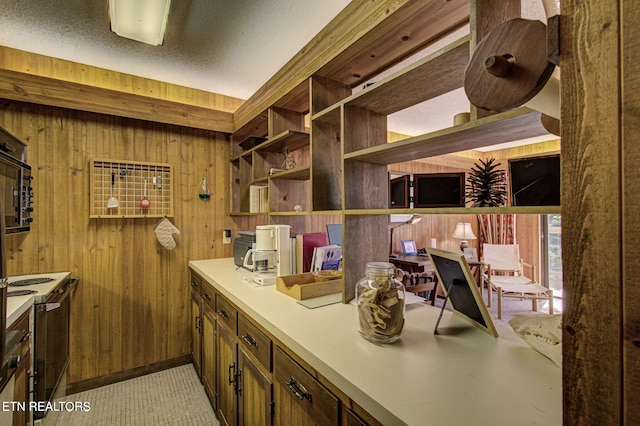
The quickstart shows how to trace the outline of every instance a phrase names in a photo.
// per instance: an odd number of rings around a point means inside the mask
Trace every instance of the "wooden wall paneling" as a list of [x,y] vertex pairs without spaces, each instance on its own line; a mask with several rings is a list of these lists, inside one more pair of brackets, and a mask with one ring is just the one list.
[[240,99],[195,89],[113,71],[37,54],[0,46],[0,68],[30,74],[89,85],[122,92],[158,98],[180,103],[229,112],[235,111],[245,100]]
[[[638,52],[640,48],[640,32],[636,24],[640,18],[640,3],[626,0],[621,3],[622,51],[627,53],[623,55],[622,78],[623,97],[622,110],[622,122],[623,130],[622,137],[623,195],[624,199],[623,233],[637,235],[640,228],[640,201],[637,190],[640,183],[640,149],[637,143],[640,132],[640,121],[636,112],[640,103],[640,66],[628,52]],[[623,420],[625,424],[632,424],[640,418],[640,405],[636,402],[640,391],[640,290],[637,283],[637,278],[640,274],[640,263],[636,259],[640,258],[640,251],[638,245],[633,243],[634,238],[624,238],[623,249],[623,326]]]
[[[181,357],[189,352],[188,318],[188,260],[231,256],[232,245],[221,245],[222,229],[235,229],[234,223],[225,216],[225,202],[229,180],[229,146],[227,137],[218,133],[4,100],[0,113],[0,125],[29,145],[30,162],[34,175],[35,221],[31,232],[9,237],[7,246],[9,274],[15,275],[68,270],[81,280],[72,303],[69,384],[109,376],[143,366]],[[175,236],[177,247],[171,251],[161,248],[153,232],[157,219],[89,219],[89,188],[88,167],[90,159],[99,157],[138,161],[165,162],[173,164],[175,173],[174,185],[175,215],[171,220],[182,233]],[[207,173],[212,196],[211,202],[202,202],[197,195],[203,173]]]
[[[622,335],[624,287],[625,263],[636,261],[625,257],[622,232],[627,224],[622,220],[624,203],[631,207],[636,202],[624,199],[621,164],[625,164],[624,154],[634,158],[638,148],[629,143],[629,153],[621,151],[621,124],[621,63],[623,55],[620,51],[620,2],[598,2],[592,3],[570,0],[562,3],[561,41],[562,97],[561,133],[562,137],[561,175],[562,217],[562,249],[565,302],[563,318],[563,415],[565,424],[624,424],[622,395],[625,375],[623,360]],[[632,35],[628,47],[637,40],[637,30],[633,29],[626,34]],[[628,367],[637,371],[637,365]],[[632,127],[630,137],[634,139]]]

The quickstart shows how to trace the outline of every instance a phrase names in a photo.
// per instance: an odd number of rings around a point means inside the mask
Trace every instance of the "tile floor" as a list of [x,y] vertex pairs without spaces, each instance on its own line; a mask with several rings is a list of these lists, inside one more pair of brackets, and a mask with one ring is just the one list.
[[89,402],[90,411],[74,411],[58,413],[56,426],[155,426],[159,425],[182,426],[219,426],[218,422],[192,364],[189,364],[170,369],[60,398],[55,402]]

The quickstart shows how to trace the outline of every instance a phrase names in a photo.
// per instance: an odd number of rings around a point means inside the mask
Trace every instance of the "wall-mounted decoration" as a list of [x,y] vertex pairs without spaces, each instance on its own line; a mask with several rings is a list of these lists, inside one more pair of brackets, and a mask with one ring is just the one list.
[[172,168],[170,164],[107,160],[92,160],[90,166],[90,218],[133,218],[173,216],[173,191]]

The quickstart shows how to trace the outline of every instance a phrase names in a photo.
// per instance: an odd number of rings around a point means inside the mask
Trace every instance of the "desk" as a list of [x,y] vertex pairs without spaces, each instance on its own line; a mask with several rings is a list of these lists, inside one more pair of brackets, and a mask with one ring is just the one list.
[[393,264],[398,268],[410,273],[424,272],[435,271],[428,256],[421,256],[413,255],[411,256],[398,256],[398,258],[389,258],[389,262]]

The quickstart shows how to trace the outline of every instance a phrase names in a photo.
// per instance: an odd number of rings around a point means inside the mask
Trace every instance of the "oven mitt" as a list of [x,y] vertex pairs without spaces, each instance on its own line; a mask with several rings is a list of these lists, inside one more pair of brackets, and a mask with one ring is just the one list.
[[180,234],[180,231],[165,217],[158,223],[154,229],[157,239],[162,246],[168,250],[173,250],[176,246],[176,244],[172,234]]

